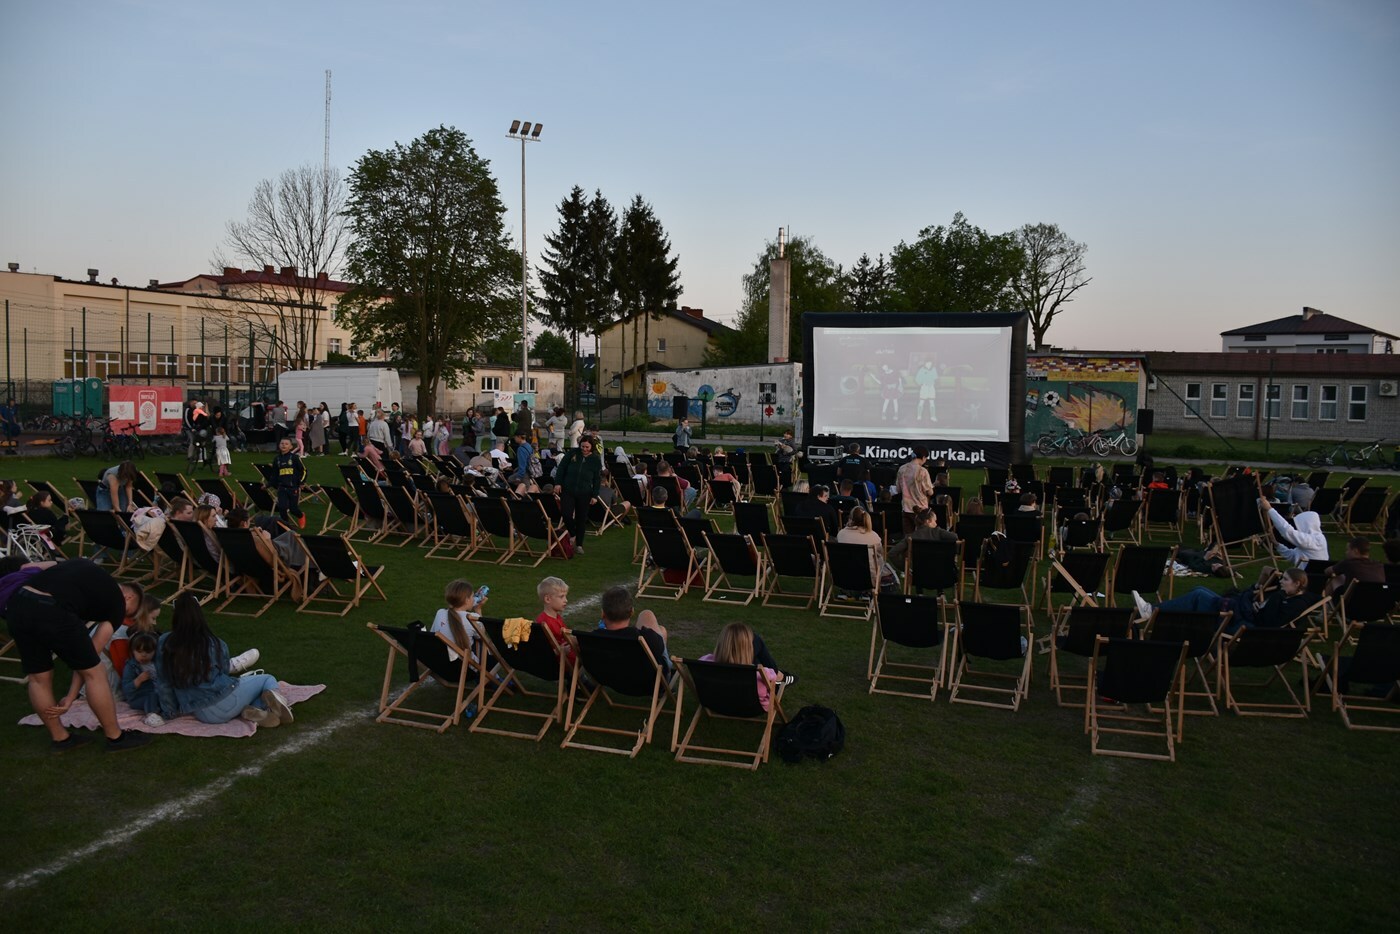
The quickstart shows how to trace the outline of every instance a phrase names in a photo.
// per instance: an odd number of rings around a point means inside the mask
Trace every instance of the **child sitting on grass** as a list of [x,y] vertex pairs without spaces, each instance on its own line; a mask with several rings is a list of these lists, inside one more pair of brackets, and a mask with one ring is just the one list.
[[575,658],[574,649],[565,632],[563,613],[568,601],[568,584],[560,578],[551,576],[541,580],[537,587],[537,594],[543,608],[534,621],[546,628],[561,650],[565,653],[567,662],[572,665]]
[[721,633],[714,652],[701,657],[700,661],[715,661],[724,663],[746,665],[759,664],[762,669],[757,678],[758,696],[763,709],[768,711],[771,701],[768,683],[778,686],[795,683],[797,676],[781,672],[762,639],[746,623],[734,622],[726,625]]
[[130,658],[126,661],[121,683],[121,695],[133,709],[145,714],[143,721],[147,726],[162,726],[166,723],[159,711],[159,703],[155,682],[155,657],[158,639],[153,631],[137,631],[129,639]]
[[[478,610],[486,601],[485,593],[474,592],[471,582],[457,578],[446,586],[444,594],[445,607],[438,610],[431,625],[430,632],[440,633],[453,644],[469,651],[474,647],[476,636],[470,620],[480,616]],[[458,659],[458,653],[449,648],[449,655],[452,660]]]

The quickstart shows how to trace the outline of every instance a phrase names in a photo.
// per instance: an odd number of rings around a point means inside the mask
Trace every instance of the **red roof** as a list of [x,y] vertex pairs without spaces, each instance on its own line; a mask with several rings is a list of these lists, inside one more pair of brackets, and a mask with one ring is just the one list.
[[256,285],[283,286],[290,288],[314,289],[325,292],[347,292],[353,287],[353,283],[329,278],[328,273],[323,272],[314,277],[298,275],[295,267],[283,267],[279,272],[269,265],[260,270],[241,270],[227,266],[221,274],[201,274],[182,281],[158,284],[155,288],[163,290],[180,290],[197,280],[207,280],[219,286]]

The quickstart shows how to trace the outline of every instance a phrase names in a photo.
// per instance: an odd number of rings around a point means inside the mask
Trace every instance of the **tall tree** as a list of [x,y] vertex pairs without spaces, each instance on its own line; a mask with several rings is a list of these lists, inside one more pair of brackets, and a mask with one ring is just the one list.
[[877,261],[871,262],[867,252],[863,254],[846,274],[842,282],[845,304],[850,310],[861,313],[886,309],[889,299],[890,273],[884,254],[880,254]]
[[1086,277],[1085,257],[1088,246],[1073,240],[1055,224],[1025,224],[1014,233],[1022,254],[1020,272],[1010,281],[1016,308],[1027,312],[1036,350],[1044,348],[1046,334],[1053,321],[1073,299],[1074,294],[1092,280]]
[[464,133],[442,125],[407,144],[364,154],[352,171],[347,212],[353,237],[347,252],[349,274],[357,284],[340,304],[340,318],[352,332],[357,346],[375,352],[387,349],[399,363],[419,372],[418,413],[431,411],[439,382],[452,388],[473,371],[472,356],[491,336],[519,327],[520,256],[503,232],[504,209],[495,179]]
[[[796,361],[802,360],[801,314],[805,312],[827,312],[849,310],[843,291],[843,274],[841,268],[822,252],[810,237],[797,235],[790,238],[785,253],[789,261],[790,285],[790,342],[788,359]],[[716,336],[715,346],[707,355],[707,363],[714,365],[733,365],[759,363],[767,361],[771,262],[778,254],[777,240],[769,240],[762,248],[751,271],[742,278],[744,301],[732,332]]]
[[247,218],[228,222],[224,247],[217,251],[212,263],[216,273],[232,266],[259,270],[270,265],[277,271],[272,277],[250,276],[227,292],[232,303],[219,302],[218,307],[237,320],[238,330],[251,326],[255,342],[268,348],[270,358],[289,369],[309,369],[315,366],[317,334],[321,320],[328,317],[329,280],[338,278],[346,236],[345,187],[337,170],[311,166],[285,170],[278,178],[259,181],[248,204]]
[[611,207],[598,191],[590,202],[581,187],[575,186],[558,207],[559,223],[557,230],[548,236],[539,273],[543,294],[536,306],[538,319],[568,339],[572,346],[572,385],[577,386],[581,335],[595,330],[599,321],[610,318],[614,310],[616,288],[610,273],[616,223]]
[[[640,367],[643,374],[650,359],[649,324],[653,318],[659,318],[667,308],[673,307],[682,293],[678,271],[678,257],[673,255],[670,241],[651,206],[638,193],[624,213],[617,238],[613,268],[623,319],[632,321],[633,367]],[[643,350],[638,349],[638,322],[642,325],[641,344]],[[637,379],[633,386],[643,387],[645,379]]]
[[891,252],[892,304],[895,310],[938,312],[950,311],[971,312],[993,311],[1011,305],[1014,299],[1010,285],[1020,268],[1020,249],[1013,234],[991,234],[971,224],[958,211],[950,225],[924,228],[913,244],[902,242]]
[[[589,203],[585,226],[587,241],[587,263],[584,270],[588,294],[591,304],[588,314],[592,325],[595,352],[592,379],[595,383],[600,371],[597,358],[600,347],[601,334],[617,319],[619,306],[617,282],[612,269],[618,233],[616,213],[609,202],[604,198],[600,190],[595,189],[594,195]],[[595,393],[600,390],[595,384],[593,388]]]

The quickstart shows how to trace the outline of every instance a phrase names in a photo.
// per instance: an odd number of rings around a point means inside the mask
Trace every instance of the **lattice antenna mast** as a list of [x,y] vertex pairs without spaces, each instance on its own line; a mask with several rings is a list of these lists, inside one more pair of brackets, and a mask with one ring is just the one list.
[[328,174],[329,170],[329,158],[332,86],[332,71],[328,68],[325,72],[325,103],[324,126],[323,171]]

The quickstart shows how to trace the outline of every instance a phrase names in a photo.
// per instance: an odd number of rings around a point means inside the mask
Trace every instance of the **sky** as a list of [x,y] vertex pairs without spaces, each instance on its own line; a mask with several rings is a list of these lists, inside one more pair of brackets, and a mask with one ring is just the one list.
[[527,153],[527,246],[533,264],[571,186],[600,191],[619,209],[640,193],[664,224],[679,260],[683,303],[730,322],[742,303],[741,279],[781,226],[810,239],[839,264],[876,256],[961,213],[993,234],[1044,221],[1086,244],[1089,283],[1050,328],[1050,343],[1080,349],[1219,350],[1219,331],[1300,312],[1305,304],[1392,333],[1400,325],[1400,4],[1391,0],[947,2],[786,3],[462,2],[208,3],[201,0],[4,0],[0,51],[0,263],[81,280],[90,266],[125,283],[178,280],[205,272],[259,180],[323,159],[326,68],[333,72],[329,157],[345,173],[365,152],[407,142],[441,123],[462,129],[496,174],[513,237],[521,230],[520,144],[505,137],[513,118],[544,123]]

